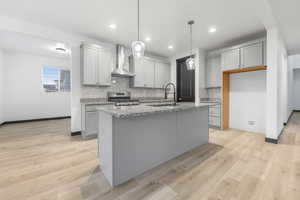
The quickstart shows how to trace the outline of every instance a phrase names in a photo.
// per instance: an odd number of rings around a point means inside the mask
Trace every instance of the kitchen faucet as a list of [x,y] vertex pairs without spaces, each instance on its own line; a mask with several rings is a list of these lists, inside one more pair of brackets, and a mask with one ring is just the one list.
[[168,97],[168,92],[167,91],[169,86],[172,85],[174,90],[173,96],[174,94],[173,98],[174,96],[174,104],[176,104],[176,87],[174,83],[170,82],[167,84],[166,83],[165,90],[165,99],[169,98]]

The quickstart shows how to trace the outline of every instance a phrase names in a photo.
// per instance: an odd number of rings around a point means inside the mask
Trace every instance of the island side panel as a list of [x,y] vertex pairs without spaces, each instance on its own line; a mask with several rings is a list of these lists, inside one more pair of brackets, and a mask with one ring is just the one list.
[[100,167],[104,175],[111,185],[113,185],[113,122],[112,117],[111,115],[104,112],[99,112],[99,124],[98,143],[99,153]]
[[115,159],[114,168],[115,170],[114,183],[118,184],[123,183],[152,168],[157,166],[162,163],[173,158],[177,155],[176,146],[177,142],[176,139],[176,112],[169,113],[162,113],[123,119],[114,118],[114,151]]
[[206,105],[205,107],[201,107],[194,109],[187,110],[179,112],[177,112],[177,130],[178,142],[177,147],[178,155],[180,155],[197,147],[207,143],[209,142],[209,138],[208,115],[208,108]]

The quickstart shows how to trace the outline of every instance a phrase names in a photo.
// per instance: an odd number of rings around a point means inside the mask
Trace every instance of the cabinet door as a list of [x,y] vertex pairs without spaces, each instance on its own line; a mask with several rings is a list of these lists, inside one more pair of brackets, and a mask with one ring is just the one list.
[[220,87],[221,85],[221,55],[214,55],[216,56],[211,56],[206,59],[206,87]]
[[239,69],[240,65],[240,49],[232,49],[234,50],[229,50],[222,53],[222,70],[225,71],[237,69]]
[[221,75],[222,77],[221,68],[221,55],[216,55],[218,56],[214,56],[212,60],[212,64],[211,81],[211,86],[214,87],[221,87]]
[[258,66],[262,66],[263,64],[263,43],[261,42],[247,46],[241,48],[241,67],[244,68]]
[[83,84],[88,85],[97,85],[98,83],[98,74],[97,76],[98,70],[98,50],[94,48],[85,47],[82,49],[83,53]]
[[145,58],[143,61],[144,76],[145,80],[144,87],[150,88],[154,88],[154,81],[155,77],[154,79],[155,69],[155,62],[151,59]]
[[206,62],[206,87],[213,87],[212,85],[213,71],[212,73],[213,69],[212,70],[213,66],[213,57],[207,57]]
[[165,63],[160,62],[156,62],[155,65],[155,88],[164,88],[165,85],[169,82],[170,82],[170,65]]
[[98,73],[99,85],[105,86],[109,86],[111,82],[111,73],[114,66],[113,57],[113,53],[108,49],[100,49],[98,52]]
[[143,61],[142,59],[138,59],[134,58],[134,71],[135,75],[134,80],[134,87],[144,87],[145,82],[143,81],[145,81],[144,77],[145,71],[143,69]]
[[90,111],[86,112],[85,120],[87,121],[85,123],[86,127],[85,125],[84,137],[88,137],[90,136],[97,135],[98,133],[98,123],[99,125],[98,118],[98,111]]
[[155,62],[150,59],[146,58],[142,58],[136,59],[135,57],[134,62],[134,70],[135,74],[134,81],[134,87],[153,88],[154,86],[154,72]]

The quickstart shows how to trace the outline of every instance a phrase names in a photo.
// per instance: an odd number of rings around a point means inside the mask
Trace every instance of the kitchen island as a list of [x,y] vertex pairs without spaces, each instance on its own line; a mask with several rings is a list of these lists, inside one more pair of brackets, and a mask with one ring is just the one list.
[[123,183],[141,174],[146,171],[199,146],[208,143],[208,104],[201,104],[196,106],[194,103],[182,103],[175,106],[170,105],[152,104],[143,104],[134,106],[118,107],[112,105],[102,106],[98,108],[99,112],[99,131],[98,142],[100,165],[104,175],[112,186],[116,186]]

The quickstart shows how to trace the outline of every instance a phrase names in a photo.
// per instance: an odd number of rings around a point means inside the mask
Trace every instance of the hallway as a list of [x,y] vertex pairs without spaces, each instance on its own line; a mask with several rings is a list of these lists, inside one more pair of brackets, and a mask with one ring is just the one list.
[[300,112],[294,112],[291,117],[287,125],[284,129],[284,131],[280,138],[279,142],[280,144],[289,145],[295,145],[299,146],[300,144]]

